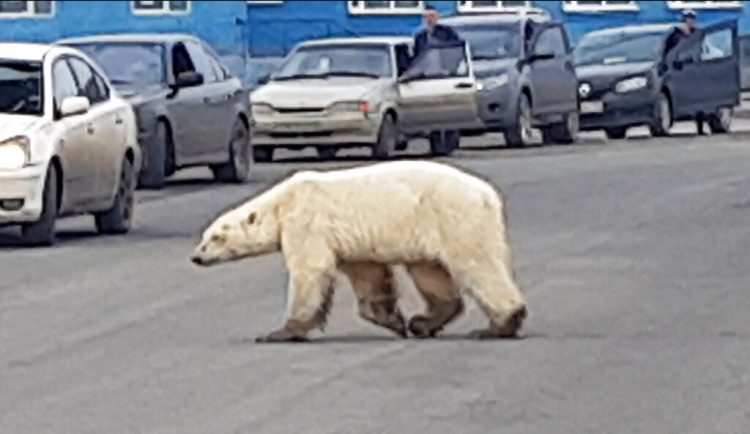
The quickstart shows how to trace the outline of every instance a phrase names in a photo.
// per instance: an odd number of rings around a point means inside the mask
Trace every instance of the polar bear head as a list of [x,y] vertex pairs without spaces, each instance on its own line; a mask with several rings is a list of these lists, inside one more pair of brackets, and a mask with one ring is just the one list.
[[277,214],[268,207],[258,203],[251,202],[246,205],[234,209],[223,214],[213,221],[203,233],[200,241],[189,259],[198,266],[209,266],[240,259],[274,252],[280,250],[280,228]]

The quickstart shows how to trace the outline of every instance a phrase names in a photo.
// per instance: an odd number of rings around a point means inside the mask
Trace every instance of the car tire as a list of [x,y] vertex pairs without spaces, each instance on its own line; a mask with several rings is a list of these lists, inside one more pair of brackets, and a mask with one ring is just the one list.
[[134,168],[132,163],[128,157],[124,157],[123,161],[116,193],[113,205],[107,212],[95,214],[95,222],[97,230],[100,234],[105,234],[110,235],[127,233],[131,229],[135,201],[134,197],[136,188]]
[[61,186],[58,183],[59,179],[57,166],[50,164],[46,174],[45,182],[42,201],[42,209],[40,217],[36,222],[31,223],[27,223],[22,226],[22,239],[25,244],[31,246],[50,246],[56,243],[56,222],[58,207],[58,193]]
[[339,148],[335,146],[321,146],[316,148],[317,153],[320,159],[325,161],[329,161],[334,159],[339,150]]
[[617,140],[626,138],[627,128],[621,127],[616,127],[612,128],[608,128],[604,130],[606,137],[610,140]]
[[372,148],[372,157],[380,160],[389,158],[395,150],[396,145],[399,139],[399,135],[397,125],[393,115],[391,114],[386,114],[382,121],[378,135],[378,139]]
[[408,148],[409,140],[405,138],[401,137],[403,138],[400,138],[396,145],[395,150],[398,151],[404,151]]
[[215,178],[220,182],[242,183],[248,179],[250,169],[249,154],[250,145],[248,128],[241,118],[237,118],[233,124],[228,153],[229,161],[221,165],[211,167]]
[[656,103],[654,117],[649,129],[652,136],[657,137],[663,137],[669,135],[669,130],[673,124],[671,103],[668,96],[663,91],[659,96]]
[[255,162],[263,163],[267,163],[273,161],[274,148],[269,146],[253,146],[253,158]]
[[577,111],[566,114],[563,122],[551,126],[543,130],[543,139],[545,143],[570,144],[575,143],[578,137],[580,126],[580,119]]
[[148,146],[146,150],[147,154],[145,159],[147,162],[144,169],[139,176],[139,186],[149,189],[160,189],[164,187],[166,178],[171,175],[170,171],[171,163],[168,159],[171,154],[172,144],[172,140],[167,126],[165,122],[159,121],[156,127],[156,133],[157,139],[153,146]]
[[429,134],[429,139],[430,151],[432,155],[440,157],[444,156],[448,156],[460,146],[460,134],[457,130],[450,140],[448,136],[449,131],[434,131]]
[[517,110],[518,116],[515,124],[511,126],[504,131],[504,136],[507,147],[520,148],[527,146],[531,141],[531,128],[531,104],[528,97],[525,93],[522,93],[519,98],[517,104]]
[[717,112],[710,114],[707,119],[710,130],[712,134],[726,134],[730,132],[732,121],[733,112],[732,108],[726,107],[722,107],[717,110]]

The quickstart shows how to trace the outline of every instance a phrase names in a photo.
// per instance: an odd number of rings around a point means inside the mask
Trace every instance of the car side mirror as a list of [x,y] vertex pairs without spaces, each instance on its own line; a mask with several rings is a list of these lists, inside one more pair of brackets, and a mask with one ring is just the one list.
[[204,77],[199,73],[190,71],[186,71],[179,74],[176,78],[175,87],[180,88],[192,87],[201,85],[204,81]]
[[90,107],[90,100],[86,97],[75,96],[65,97],[62,102],[60,108],[60,116],[65,117],[77,115],[86,113]]
[[538,53],[533,53],[529,56],[528,61],[529,63],[533,63],[540,60],[547,60],[555,58],[555,54],[551,52],[536,52]]

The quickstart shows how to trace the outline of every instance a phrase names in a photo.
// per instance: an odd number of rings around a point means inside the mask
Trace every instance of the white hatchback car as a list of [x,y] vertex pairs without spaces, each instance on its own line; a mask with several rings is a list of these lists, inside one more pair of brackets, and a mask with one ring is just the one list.
[[55,221],[59,217],[92,213],[99,233],[116,234],[128,232],[132,223],[135,187],[142,157],[137,142],[137,127],[134,113],[130,105],[117,94],[98,65],[83,53],[73,48],[27,43],[0,43],[0,225],[22,225],[23,240],[32,245],[52,245],[55,241]]

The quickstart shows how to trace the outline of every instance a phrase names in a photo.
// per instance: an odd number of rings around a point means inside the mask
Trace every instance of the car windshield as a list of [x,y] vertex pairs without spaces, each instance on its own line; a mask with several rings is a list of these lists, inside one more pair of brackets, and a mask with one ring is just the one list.
[[520,32],[517,28],[513,27],[481,26],[467,26],[463,27],[457,27],[456,30],[461,38],[467,41],[471,50],[473,60],[487,60],[515,58],[520,56],[521,44],[521,37]]
[[0,113],[7,114],[34,115],[39,116],[43,114],[42,97],[43,93],[42,66],[40,62],[21,61],[0,59]]
[[96,61],[105,71],[113,85],[147,85],[160,84],[165,82],[163,58],[163,49],[161,45],[148,43],[87,43],[76,46]]
[[273,78],[275,80],[280,80],[300,78],[311,78],[337,76],[359,76],[373,78],[389,77],[393,75],[392,62],[389,47],[385,45],[370,45],[358,44],[356,45],[336,45],[303,47],[296,51],[280,68]]
[[638,33],[626,32],[609,34],[590,34],[583,37],[574,51],[574,61],[576,65],[624,63],[655,61],[659,59],[663,50],[665,34],[661,32]]

